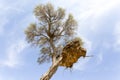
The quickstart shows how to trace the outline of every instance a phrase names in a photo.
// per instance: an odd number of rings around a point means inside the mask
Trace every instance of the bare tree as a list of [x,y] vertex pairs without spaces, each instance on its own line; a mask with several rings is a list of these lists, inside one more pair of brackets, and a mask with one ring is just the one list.
[[[49,3],[48,3],[45,5],[41,4],[35,7],[37,8],[34,9],[34,13],[37,19],[38,19],[37,23],[33,23],[29,25],[25,31],[26,37],[28,42],[35,45],[40,47],[41,54],[40,55],[38,59],[38,61],[40,64],[45,62],[47,61],[51,61],[52,63],[51,67],[49,69],[40,79],[41,80],[49,80],[56,71],[58,68],[63,57],[62,56],[63,44],[67,44],[65,43],[72,38],[75,32],[75,30],[77,27],[77,23],[72,14],[68,14],[68,17],[65,17],[65,10],[61,8],[54,9],[54,7]],[[63,42],[61,45],[60,41],[64,41]]]

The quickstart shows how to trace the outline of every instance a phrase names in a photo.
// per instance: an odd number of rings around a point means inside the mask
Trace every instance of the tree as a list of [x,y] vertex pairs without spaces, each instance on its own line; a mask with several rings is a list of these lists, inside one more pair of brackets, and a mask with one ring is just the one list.
[[[47,61],[51,61],[52,63],[52,65],[46,73],[42,76],[40,80],[49,80],[56,71],[61,64],[59,63],[63,60],[62,51],[64,49],[63,46],[69,41],[72,39],[75,32],[75,30],[77,27],[77,23],[72,14],[69,14],[68,17],[65,17],[65,10],[61,8],[54,9],[54,8],[51,3],[47,3],[46,5],[41,4],[35,7],[37,8],[34,9],[34,13],[37,19],[38,19],[37,23],[31,23],[27,28],[25,31],[27,41],[30,43],[40,47],[40,51],[41,53],[38,59],[38,61],[40,64],[45,62]],[[61,42],[62,40],[62,44]]]

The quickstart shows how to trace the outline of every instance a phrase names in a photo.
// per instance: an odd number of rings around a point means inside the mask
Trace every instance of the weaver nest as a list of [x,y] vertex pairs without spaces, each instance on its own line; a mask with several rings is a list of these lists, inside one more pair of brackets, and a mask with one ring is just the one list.
[[85,57],[86,55],[86,50],[82,47],[83,43],[81,39],[80,38],[76,38],[71,41],[69,42],[68,43],[63,49],[62,53],[62,57],[63,57],[61,62],[60,65],[61,66],[69,68],[72,68],[73,64],[77,62],[80,57]]

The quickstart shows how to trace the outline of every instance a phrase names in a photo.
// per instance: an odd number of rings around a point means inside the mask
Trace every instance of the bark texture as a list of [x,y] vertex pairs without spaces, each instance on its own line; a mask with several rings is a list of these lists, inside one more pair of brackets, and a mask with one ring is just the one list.
[[56,58],[56,61],[52,63],[52,65],[48,71],[43,75],[42,76],[40,79],[41,80],[50,80],[50,79],[53,75],[53,73],[54,75],[57,70],[59,66],[59,62],[60,63],[62,59],[61,55],[57,60]]

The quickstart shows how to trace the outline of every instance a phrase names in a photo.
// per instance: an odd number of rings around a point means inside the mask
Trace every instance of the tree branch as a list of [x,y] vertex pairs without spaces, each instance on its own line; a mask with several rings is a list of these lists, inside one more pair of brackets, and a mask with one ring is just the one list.
[[49,39],[46,35],[42,34],[37,34],[34,36],[42,36],[46,38],[48,41]]
[[61,63],[62,57],[61,55],[57,60],[56,58],[56,62],[52,64],[52,65],[48,71],[39,79],[41,80],[49,80],[52,76],[57,70],[59,66],[60,61]]

